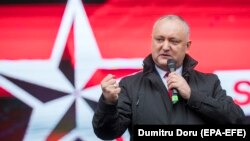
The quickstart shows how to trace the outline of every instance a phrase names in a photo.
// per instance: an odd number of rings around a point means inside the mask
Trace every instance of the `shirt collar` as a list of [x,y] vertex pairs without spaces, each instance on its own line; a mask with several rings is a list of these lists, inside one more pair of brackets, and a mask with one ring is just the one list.
[[[155,66],[155,67],[161,78],[164,78],[166,73],[168,72],[164,70],[163,70],[156,65]],[[180,66],[180,67],[176,69],[176,72],[181,75],[182,74],[183,66]]]

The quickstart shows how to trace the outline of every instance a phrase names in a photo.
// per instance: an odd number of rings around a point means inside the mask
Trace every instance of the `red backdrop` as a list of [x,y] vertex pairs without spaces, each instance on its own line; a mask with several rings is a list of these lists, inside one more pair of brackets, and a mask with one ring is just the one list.
[[[156,0],[152,1],[146,0],[141,1],[123,0],[110,0],[101,4],[89,4],[83,5],[82,13],[86,12],[87,17],[87,21],[91,25],[88,29],[92,30],[100,54],[104,59],[121,58],[126,59],[143,58],[150,53],[151,43],[151,31],[154,21],[162,15],[167,14],[177,14],[183,17],[190,24],[192,44],[190,54],[199,61],[198,70],[205,72],[217,73],[222,79],[223,86],[242,108],[247,115],[250,115],[250,59],[249,55],[250,19],[250,2],[246,0],[240,0],[236,1],[230,0],[216,1],[180,0],[174,1]],[[10,64],[19,60],[48,60],[52,55],[60,25],[62,24],[62,17],[65,13],[66,4],[30,4],[8,5],[0,5],[0,64],[10,60]],[[110,70],[104,69],[100,69],[94,72],[83,87],[85,88],[97,86],[106,74],[112,72],[116,74],[120,77],[139,70],[141,66],[137,68],[124,67],[119,70],[118,65]],[[14,77],[4,69],[0,69],[0,74],[5,78],[0,85],[0,100],[6,100],[6,97],[13,98],[24,103],[26,102],[11,92],[11,87],[7,85],[6,79],[13,83],[15,82],[6,77]],[[66,41],[67,51],[64,50],[63,58],[75,58],[74,52],[76,35],[74,32],[86,25],[82,24],[72,26]],[[29,110],[27,116],[25,127],[27,127],[32,109]],[[10,133],[5,136],[0,134],[0,137],[10,139]],[[23,138],[26,129],[20,133],[20,138]],[[13,127],[12,123],[8,123],[5,127]],[[2,104],[3,107],[11,106],[11,102],[6,105]],[[70,59],[73,66],[76,60]],[[49,139],[55,136],[51,133],[48,138]],[[77,38],[77,40],[84,40],[84,37]],[[57,138],[61,138],[67,134],[65,133]],[[10,71],[19,71],[12,69],[10,66]],[[6,112],[6,117],[11,116]],[[73,19],[73,23],[76,23]]]

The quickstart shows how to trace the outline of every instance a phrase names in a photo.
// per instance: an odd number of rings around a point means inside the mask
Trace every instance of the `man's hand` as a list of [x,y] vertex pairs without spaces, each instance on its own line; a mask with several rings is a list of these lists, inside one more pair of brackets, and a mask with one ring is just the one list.
[[175,72],[171,72],[168,76],[167,84],[169,89],[176,88],[179,92],[180,96],[184,99],[189,100],[191,94],[191,90],[188,84],[184,78],[179,74],[178,74]]
[[118,83],[117,83],[114,75],[110,74],[108,74],[101,82],[101,86],[104,97],[106,103],[111,104],[113,104],[117,102],[118,98],[118,94],[120,93],[121,89],[118,85]]

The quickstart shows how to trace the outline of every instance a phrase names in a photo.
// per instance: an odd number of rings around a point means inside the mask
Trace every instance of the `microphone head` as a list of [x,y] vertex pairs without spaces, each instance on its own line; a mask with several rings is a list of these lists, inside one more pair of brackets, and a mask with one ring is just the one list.
[[172,59],[168,59],[167,62],[167,67],[170,72],[176,71],[174,70],[176,69],[175,66],[176,65],[174,60]]

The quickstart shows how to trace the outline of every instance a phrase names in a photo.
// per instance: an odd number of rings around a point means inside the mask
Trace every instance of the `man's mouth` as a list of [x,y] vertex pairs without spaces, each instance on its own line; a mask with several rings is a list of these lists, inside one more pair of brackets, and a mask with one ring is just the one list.
[[168,54],[160,54],[161,57],[168,58],[168,59],[172,58],[172,56]]

